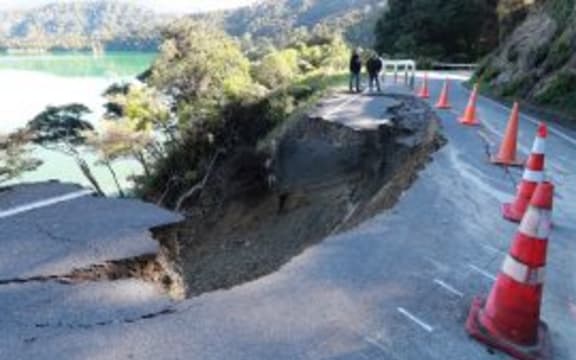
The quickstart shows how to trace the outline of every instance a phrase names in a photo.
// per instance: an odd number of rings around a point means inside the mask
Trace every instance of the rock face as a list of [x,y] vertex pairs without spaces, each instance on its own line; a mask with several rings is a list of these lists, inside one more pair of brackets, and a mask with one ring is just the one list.
[[[224,187],[213,187],[205,192],[207,206],[196,209],[188,209],[187,220],[177,225],[158,228],[152,231],[162,248],[162,263],[171,275],[172,295],[178,297],[194,296],[207,291],[231,287],[273,272],[311,245],[334,233],[344,230],[372,216],[378,211],[391,207],[416,177],[419,169],[429,160],[430,155],[440,144],[435,117],[427,105],[410,97],[403,97],[398,106],[389,109],[384,117],[391,119],[391,123],[373,129],[357,131],[345,125],[314,116],[307,116],[293,124],[276,139],[274,148],[258,170],[258,157],[243,156],[242,163],[250,165],[215,176],[223,179]],[[231,164],[222,167],[228,170],[235,167]]]
[[573,115],[576,113],[576,3],[572,0],[548,0],[521,2],[508,0],[501,3],[502,21],[511,24],[519,23],[503,40],[501,46],[483,62],[477,74],[478,79],[487,84],[498,95],[506,97],[520,97],[534,103],[565,111]]

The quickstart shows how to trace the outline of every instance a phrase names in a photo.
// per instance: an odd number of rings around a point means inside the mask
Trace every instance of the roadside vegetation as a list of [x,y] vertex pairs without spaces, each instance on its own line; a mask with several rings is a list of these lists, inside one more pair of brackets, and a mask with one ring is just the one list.
[[520,5],[511,1],[503,2],[499,9],[501,20],[507,27],[499,47],[483,60],[473,80],[481,83],[483,89],[490,94],[510,100],[521,99],[537,107],[536,111],[550,112],[550,116],[565,119],[576,117],[576,88],[574,84],[576,73],[574,66],[576,48],[573,40],[576,34],[576,3],[572,0],[547,0],[530,5]]
[[213,168],[221,162],[232,157],[257,156],[259,144],[272,132],[281,125],[298,109],[306,104],[346,68],[350,51],[340,35],[323,36],[315,35],[280,49],[270,47],[267,53],[251,61],[242,50],[241,45],[223,32],[205,23],[186,20],[173,25],[164,32],[165,41],[147,80],[148,85],[167,95],[172,119],[170,127],[165,128],[162,157],[151,159],[153,172],[137,181],[139,192],[145,197],[168,206],[178,208],[186,201],[199,195]]
[[[92,111],[81,104],[69,104],[49,107],[30,121],[25,129],[19,130],[27,137],[18,143],[14,134],[6,137],[6,155],[10,150],[11,178],[33,168],[28,150],[33,144],[68,155],[74,160],[86,178],[98,192],[104,193],[92,171],[92,166],[105,166],[117,185],[117,193],[123,196],[128,192],[122,186],[115,170],[115,161],[123,159],[135,160],[141,165],[142,175],[133,179],[138,195],[169,207],[176,207],[197,195],[210,172],[220,161],[239,154],[258,153],[268,137],[300,109],[318,96],[330,85],[342,80],[348,61],[350,50],[340,34],[314,34],[281,48],[270,46],[266,52],[257,57],[249,57],[239,41],[207,23],[185,19],[172,24],[163,31],[163,43],[156,61],[139,83],[113,85],[103,93],[107,100],[104,118],[93,124],[85,118]],[[83,156],[88,152],[98,155],[98,162],[90,165]]]

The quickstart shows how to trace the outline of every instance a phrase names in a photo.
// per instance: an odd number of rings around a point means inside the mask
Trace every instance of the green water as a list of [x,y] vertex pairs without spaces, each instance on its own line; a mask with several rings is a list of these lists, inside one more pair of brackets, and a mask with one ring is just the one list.
[[0,70],[13,70],[32,71],[66,77],[129,77],[137,75],[144,71],[149,67],[156,55],[152,53],[122,52],[113,52],[101,57],[96,57],[89,53],[66,53],[39,55],[0,55]]
[[[27,122],[50,105],[62,105],[74,102],[85,104],[93,111],[89,120],[97,126],[103,114],[104,99],[101,94],[111,83],[130,81],[149,67],[156,55],[148,53],[110,53],[98,59],[89,54],[75,54],[19,55],[8,55],[0,56],[0,117],[0,133],[7,133],[25,126]],[[67,156],[37,147],[34,151],[36,157],[44,161],[44,165],[34,172],[27,173],[14,183],[56,180],[89,185],[72,160]],[[84,156],[91,166],[96,177],[108,194],[114,194],[116,190],[113,180],[107,169],[98,164],[97,159],[93,154],[85,151]],[[114,166],[121,179],[124,189],[131,188],[130,176],[142,174],[142,169],[135,161],[115,161]]]

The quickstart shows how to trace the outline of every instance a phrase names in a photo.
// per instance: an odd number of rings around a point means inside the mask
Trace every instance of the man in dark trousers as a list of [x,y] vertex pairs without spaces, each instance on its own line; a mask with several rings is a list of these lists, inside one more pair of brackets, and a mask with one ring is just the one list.
[[362,63],[359,52],[358,50],[355,50],[352,55],[350,61],[350,79],[349,86],[350,92],[361,92],[360,86]]
[[367,62],[366,66],[369,77],[369,88],[371,93],[373,90],[375,85],[377,92],[381,92],[381,88],[380,84],[379,75],[383,68],[383,64],[381,59],[374,53]]

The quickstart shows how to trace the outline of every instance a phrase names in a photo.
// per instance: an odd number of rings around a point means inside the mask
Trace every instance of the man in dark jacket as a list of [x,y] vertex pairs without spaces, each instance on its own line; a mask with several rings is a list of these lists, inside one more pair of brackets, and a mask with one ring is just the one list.
[[375,85],[377,91],[381,93],[381,88],[380,84],[379,75],[383,68],[382,60],[374,53],[367,62],[366,66],[369,77],[369,88],[371,93]]
[[350,92],[361,92],[360,85],[362,65],[362,62],[358,51],[356,49],[352,55],[350,61],[350,79],[349,86]]

